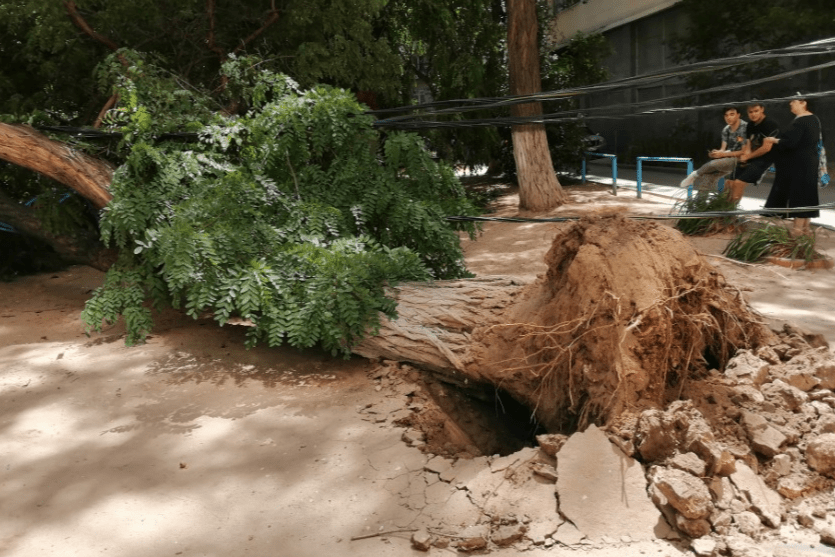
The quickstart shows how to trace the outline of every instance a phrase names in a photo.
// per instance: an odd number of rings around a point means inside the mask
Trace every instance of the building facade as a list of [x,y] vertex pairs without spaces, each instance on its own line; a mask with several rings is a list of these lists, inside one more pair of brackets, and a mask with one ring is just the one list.
[[[554,0],[548,41],[556,52],[578,33],[601,33],[607,40],[613,52],[603,61],[611,79],[631,77],[661,70],[674,69],[677,65],[673,58],[673,47],[678,37],[687,33],[690,21],[678,0]],[[583,107],[622,105],[626,107],[619,118],[594,118],[590,112],[588,125],[607,140],[607,151],[623,156],[625,161],[638,155],[695,157],[700,164],[700,158],[706,158],[706,149],[719,147],[719,131],[724,124],[720,108],[651,115],[631,116],[646,108],[635,108],[634,104],[670,97],[688,91],[682,79],[670,79],[659,84],[620,90],[583,99]],[[739,89],[726,94],[727,101],[739,101],[753,97],[764,98],[783,96],[789,89],[824,90],[825,82],[832,80],[832,72],[802,74],[762,90]],[[827,99],[815,103],[828,131],[835,116],[835,104]],[[787,125],[792,116],[784,102],[767,107],[768,114]],[[797,58],[784,61],[784,69],[801,67],[809,61]],[[691,102],[700,104],[704,100],[691,97]],[[650,107],[672,106],[668,103]]]

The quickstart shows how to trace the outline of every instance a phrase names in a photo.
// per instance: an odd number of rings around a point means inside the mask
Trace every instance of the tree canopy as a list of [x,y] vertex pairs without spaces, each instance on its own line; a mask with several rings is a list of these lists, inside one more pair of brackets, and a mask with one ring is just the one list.
[[[362,107],[349,92],[324,85],[303,91],[291,78],[259,68],[255,58],[229,59],[222,68],[229,88],[250,107],[246,114],[232,119],[212,111],[216,99],[193,89],[183,89],[178,81],[132,52],[118,51],[102,69],[106,82],[116,82],[122,104],[117,125],[122,134],[118,149],[125,151],[125,162],[117,169],[110,188],[113,199],[102,212],[102,240],[120,247],[120,256],[82,316],[93,329],[123,316],[128,326],[128,342],[140,341],[151,327],[151,313],[144,303],[149,296],[157,306],[183,307],[194,318],[209,311],[221,325],[234,315],[254,322],[248,340],[307,347],[318,343],[335,352],[345,351],[378,323],[379,312],[392,316],[395,304],[385,296],[384,286],[398,281],[467,277],[457,234],[445,216],[476,214],[449,166],[433,162],[418,135],[392,132],[382,141]],[[175,131],[197,132],[192,136],[163,135]],[[461,227],[474,232],[472,224]]]
[[[140,341],[153,325],[149,305],[182,307],[192,316],[210,313],[222,324],[235,315],[253,322],[248,341],[301,346],[320,344],[333,352],[343,352],[396,309],[384,289],[402,280],[466,277],[458,232],[475,233],[473,225],[450,224],[445,216],[477,213],[449,165],[433,161],[422,137],[414,134],[379,132],[358,97],[383,106],[408,102],[418,79],[439,99],[507,94],[504,3],[494,0],[313,0],[303,3],[286,0],[184,1],[12,0],[0,6],[0,120],[13,123],[59,124],[83,130],[93,124],[109,135],[92,138],[87,132],[60,136],[75,153],[87,153],[104,165],[91,175],[108,177],[100,185],[110,204],[69,197],[56,182],[0,161],[0,218],[35,213],[53,238],[80,236],[99,230],[104,244],[118,249],[118,258],[82,316],[93,330],[122,316],[127,323],[129,343]],[[449,156],[472,163],[487,161],[503,148],[498,132],[480,130],[430,136],[435,145],[455,145]],[[566,59],[563,71],[546,71],[547,80],[571,79]],[[31,211],[14,202],[38,198]]]

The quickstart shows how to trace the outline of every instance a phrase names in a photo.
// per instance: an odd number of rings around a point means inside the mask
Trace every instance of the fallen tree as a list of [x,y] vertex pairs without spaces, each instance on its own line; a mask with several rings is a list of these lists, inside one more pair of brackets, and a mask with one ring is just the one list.
[[720,369],[740,349],[760,347],[775,337],[735,288],[676,231],[662,225],[616,217],[586,219],[566,227],[555,239],[547,257],[548,273],[530,286],[520,285],[505,277],[421,285],[408,285],[396,289],[400,318],[383,324],[378,335],[363,340],[354,350],[364,356],[405,361],[430,370],[446,381],[478,393],[485,386],[502,389],[531,409],[538,422],[550,431],[583,429],[588,423],[606,423],[627,409],[658,408],[677,398],[687,382],[703,377],[711,369]]
[[[567,226],[547,255],[548,275],[527,287],[507,278],[467,279],[458,236],[444,216],[474,213],[450,167],[434,163],[417,136],[397,133],[382,140],[351,94],[329,88],[301,91],[286,77],[254,70],[255,62],[241,58],[228,63],[229,87],[242,92],[250,109],[246,116],[230,119],[207,108],[213,101],[138,63],[127,67],[121,61],[136,54],[120,52],[105,70],[119,86],[123,163],[111,175],[108,166],[17,127],[4,135],[3,158],[47,172],[102,207],[101,233],[104,244],[118,250],[120,255],[81,315],[92,330],[124,317],[128,343],[141,341],[154,324],[148,302],[182,308],[194,318],[210,312],[221,325],[234,317],[251,322],[247,343],[323,347],[328,350],[412,362],[473,391],[499,387],[533,410],[539,422],[552,431],[606,421],[626,408],[662,405],[685,382],[712,367],[720,368],[736,350],[760,345],[770,334],[733,288],[672,228],[614,217]],[[162,136],[183,128],[196,132],[196,140],[160,140]],[[46,155],[24,161],[26,147]],[[186,103],[188,113],[175,111]]]

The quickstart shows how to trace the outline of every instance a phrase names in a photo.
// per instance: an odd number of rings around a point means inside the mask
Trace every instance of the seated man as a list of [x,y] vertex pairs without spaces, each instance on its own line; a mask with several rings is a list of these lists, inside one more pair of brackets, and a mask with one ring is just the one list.
[[721,133],[721,145],[719,149],[709,151],[708,155],[712,160],[700,167],[681,182],[681,187],[687,187],[693,184],[696,189],[704,191],[716,190],[719,179],[735,171],[738,159],[741,154],[746,137],[747,122],[741,120],[739,110],[733,106],[728,106],[723,109],[723,114],[726,124]]
[[745,187],[749,184],[755,184],[759,182],[765,172],[774,163],[774,156],[770,151],[770,144],[763,143],[764,137],[775,137],[779,132],[779,126],[776,122],[765,115],[764,106],[758,102],[753,102],[747,106],[747,112],[750,120],[747,129],[747,140],[739,157],[739,164],[726,184],[730,189],[730,199],[737,202],[742,198]]

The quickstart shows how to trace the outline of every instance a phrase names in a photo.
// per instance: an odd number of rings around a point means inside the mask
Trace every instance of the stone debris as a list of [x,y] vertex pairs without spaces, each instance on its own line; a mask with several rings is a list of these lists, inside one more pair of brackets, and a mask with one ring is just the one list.
[[542,434],[535,437],[541,449],[548,455],[552,457],[555,457],[557,453],[569,437],[562,434]]
[[432,543],[432,536],[425,530],[419,530],[414,532],[411,538],[411,543],[413,548],[420,551],[429,551],[431,547]]
[[753,412],[742,411],[742,423],[746,430],[751,443],[752,448],[758,453],[767,457],[772,457],[778,454],[782,445],[786,442],[788,437],[775,428],[770,426],[768,421],[760,415]]
[[714,509],[709,490],[703,480],[685,471],[672,468],[654,467],[651,473],[651,481],[666,498],[670,505],[683,516],[688,519],[706,519]]
[[[835,500],[835,359],[826,348],[810,348],[806,334],[787,326],[779,335],[781,343],[735,354],[722,374],[714,369],[704,381],[703,398],[683,397],[662,408],[642,409],[602,430],[594,425],[572,435],[542,434],[536,437],[537,444],[500,457],[428,453],[429,439],[412,421],[403,422],[403,441],[427,453],[423,458],[406,462],[387,457],[388,448],[368,456],[389,491],[398,493],[404,510],[393,523],[423,528],[412,535],[412,548],[426,552],[431,547],[478,553],[511,546],[518,552],[557,545],[586,550],[622,544],[626,555],[631,544],[683,537],[694,554],[701,557],[778,555],[762,545],[768,541],[804,534],[835,545]],[[413,397],[411,404],[397,408],[388,401],[357,409],[365,420],[399,423],[403,412],[422,412],[427,401]],[[378,372],[378,381],[395,390],[397,396],[416,392],[395,374]]]
[[835,477],[835,434],[831,433],[827,433],[819,436],[809,441],[806,450],[806,460],[811,468],[824,475],[831,477]]
[[603,432],[592,424],[586,431],[572,435],[558,453],[558,472],[557,489],[561,513],[589,538],[594,539],[605,535],[612,536],[630,535],[635,540],[654,539],[658,534],[658,527],[666,523],[647,495],[647,481],[642,466],[611,443]]
[[738,528],[740,532],[752,538],[756,538],[760,532],[763,524],[755,513],[748,511],[743,511],[733,516],[733,522]]
[[746,495],[752,509],[760,515],[768,526],[775,528],[781,524],[781,506],[782,500],[779,494],[766,485],[765,481],[743,462],[739,460],[736,464],[736,471],[731,476],[731,480],[735,486],[742,494]]
[[478,526],[472,526],[461,531],[458,535],[458,539],[454,544],[459,551],[469,552],[484,549],[488,546],[489,534],[489,527],[486,525],[480,525]]
[[556,468],[552,465],[538,462],[536,463],[532,463],[531,467],[534,473],[550,482],[556,482],[558,477]]
[[717,545],[715,540],[703,537],[699,537],[691,541],[691,548],[697,557],[711,557],[716,550]]
[[819,530],[820,539],[821,543],[831,546],[835,546],[835,528],[831,527],[824,527]]
[[523,537],[527,529],[523,524],[510,524],[508,525],[502,525],[492,531],[491,536],[491,541],[500,547],[508,546],[512,544]]
[[767,377],[770,366],[768,362],[762,359],[749,350],[740,350],[727,364],[725,368],[725,376],[740,384],[747,383],[757,386],[761,385]]
[[792,467],[792,460],[790,456],[786,454],[779,454],[774,456],[772,460],[772,468],[777,475],[781,476],[785,476],[791,473]]
[[669,460],[668,465],[673,468],[688,472],[694,476],[701,477],[705,475],[706,469],[706,464],[694,453],[689,452],[681,454],[677,454]]

